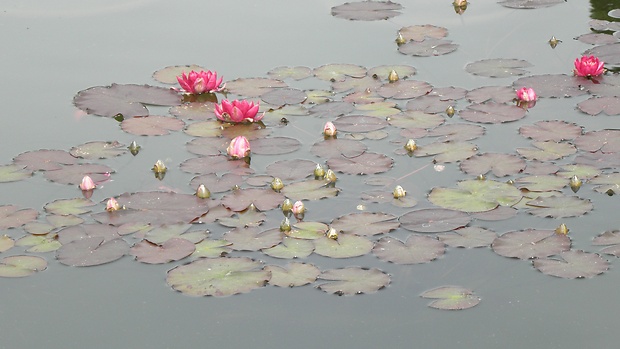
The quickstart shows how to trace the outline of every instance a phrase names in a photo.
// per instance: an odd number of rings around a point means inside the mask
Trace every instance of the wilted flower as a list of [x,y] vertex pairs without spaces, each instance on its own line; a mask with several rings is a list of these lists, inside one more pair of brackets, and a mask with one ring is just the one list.
[[113,198],[111,198],[107,201],[106,206],[106,210],[110,212],[119,210],[121,207],[117,200]]
[[157,174],[165,173],[167,170],[166,166],[165,165],[161,160],[157,160],[152,170],[153,171]]
[[263,117],[265,113],[258,115],[259,103],[255,103],[244,100],[236,100],[232,101],[224,100],[219,104],[215,105],[214,113],[219,120],[226,122],[238,123],[245,122],[259,122]]
[[96,188],[96,186],[94,182],[90,176],[87,175],[83,177],[83,178],[80,185],[79,186],[80,189],[84,191],[88,191],[92,190]]
[[207,71],[203,71],[197,72],[192,70],[187,76],[184,72],[181,76],[177,76],[177,79],[182,88],[189,93],[194,94],[210,93],[220,91],[221,89],[222,77],[218,81],[216,72]]
[[334,124],[333,123],[328,121],[325,125],[323,130],[323,134],[327,137],[332,137],[336,135],[337,131],[337,130]]
[[592,77],[601,75],[604,71],[604,62],[600,61],[599,58],[591,55],[592,56],[582,56],[581,58],[577,58],[574,63],[575,68],[574,73],[575,75],[585,77]]
[[206,199],[211,197],[211,193],[208,189],[204,184],[200,184],[197,189],[196,194],[197,197],[202,199]]
[[535,93],[534,89],[525,87],[522,87],[522,88],[516,91],[517,99],[521,101],[529,102],[532,101],[536,101],[537,97],[536,93]]
[[233,139],[227,149],[227,152],[230,157],[234,159],[240,159],[249,156],[250,152],[250,146],[249,142],[246,137],[242,136],[238,136]]

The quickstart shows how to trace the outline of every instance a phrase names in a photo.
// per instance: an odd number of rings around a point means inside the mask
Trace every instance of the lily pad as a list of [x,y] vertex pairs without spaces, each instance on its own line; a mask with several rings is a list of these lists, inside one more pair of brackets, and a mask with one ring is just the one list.
[[572,144],[566,143],[560,143],[553,141],[545,141],[543,142],[533,142],[532,145],[537,148],[516,148],[517,152],[524,157],[529,160],[550,161],[559,159],[572,154],[576,153],[576,149]]
[[564,178],[553,175],[534,175],[518,178],[515,182],[516,186],[521,189],[525,189],[529,191],[536,191],[540,192],[553,191],[559,191],[564,187],[568,185],[568,180]]
[[472,140],[483,136],[485,132],[485,128],[479,125],[475,125],[462,123],[454,123],[452,124],[447,124],[441,125],[431,130],[428,134],[429,137],[441,137],[437,140],[440,142],[456,142]]
[[426,233],[433,233],[449,231],[455,229],[466,226],[471,221],[471,217],[467,214],[459,211],[436,208],[427,208],[407,212],[399,218],[402,227],[410,231]]
[[528,71],[521,68],[532,67],[532,64],[524,60],[512,59],[486,59],[467,64],[465,70],[470,73],[476,75],[490,77],[496,77],[501,78],[522,75],[526,74]]
[[345,102],[341,101],[332,101],[324,103],[315,105],[310,110],[310,114],[315,117],[320,118],[334,118],[343,115],[347,114],[354,110],[354,107],[352,103]]
[[513,87],[518,90],[523,87],[529,87],[534,89],[539,97],[552,97],[556,98],[580,96],[587,93],[583,87],[593,83],[586,79],[581,79],[577,77],[562,74],[550,75],[539,75],[524,77],[517,80],[513,83]]
[[564,0],[502,0],[497,3],[501,5],[509,8],[520,9],[533,9],[553,6],[559,4],[564,3]]
[[[339,139],[329,138],[316,143],[312,146],[311,151],[316,156],[327,158],[337,157],[341,155],[348,157],[353,157],[361,155],[366,151],[367,147],[365,144],[360,141],[345,139]],[[309,174],[313,172],[308,172]]]
[[283,195],[270,189],[260,189],[250,188],[248,189],[244,189],[234,190],[232,193],[227,195],[222,198],[221,203],[226,207],[236,212],[242,211],[248,208],[252,204],[260,211],[267,211],[277,207],[284,199]]
[[224,239],[232,243],[231,248],[238,251],[256,251],[273,247],[279,244],[282,240],[284,236],[282,232],[278,229],[263,230],[258,227],[239,227],[227,232],[223,236]]
[[147,241],[157,245],[162,245],[167,241],[171,239],[184,239],[194,244],[199,242],[206,238],[209,232],[204,231],[196,231],[196,230],[188,232],[192,225],[184,223],[176,223],[178,224],[161,225],[163,226],[156,227],[148,231],[144,236]]
[[273,90],[261,95],[260,98],[266,103],[277,106],[282,106],[288,104],[296,104],[303,103],[307,97],[304,91],[298,89],[288,88],[283,88],[279,89]]
[[230,92],[238,95],[255,98],[260,96],[275,89],[289,87],[286,83],[280,80],[264,78],[240,78],[226,83],[226,89]]
[[490,101],[497,103],[507,103],[513,101],[515,97],[515,90],[507,86],[486,86],[478,88],[472,90],[467,93],[466,98],[473,103],[477,103],[478,104]]
[[31,209],[20,209],[16,206],[12,205],[5,205],[0,207],[0,230],[1,230],[19,227],[29,222],[34,220],[38,215],[38,211]]
[[28,248],[25,252],[36,253],[43,253],[48,252],[55,251],[61,247],[61,243],[57,239],[57,234],[47,234],[45,235],[28,235],[21,238],[14,243],[18,246],[27,246]]
[[217,137],[222,135],[222,126],[221,122],[214,120],[206,120],[208,121],[198,122],[189,125],[183,132],[189,135],[196,137]]
[[455,51],[459,46],[458,44],[454,44],[449,40],[427,39],[421,41],[410,41],[398,47],[398,51],[403,54],[408,55],[424,57],[444,55]]
[[271,272],[262,269],[262,263],[246,257],[236,258],[216,258],[200,259],[185,265],[178,266],[168,271],[166,281],[172,288],[182,293],[193,296],[228,296],[240,293],[247,293],[254,289],[264,287],[271,278]]
[[566,140],[572,140],[581,135],[582,133],[582,128],[575,124],[557,120],[546,120],[537,122],[532,125],[520,126],[519,132],[522,136],[533,139],[537,141],[551,141],[560,142]]
[[353,132],[366,132],[379,130],[384,128],[389,124],[383,119],[371,116],[353,115],[349,115],[340,117],[333,122],[336,127],[338,131]]
[[438,163],[446,163],[464,160],[476,154],[478,149],[476,145],[466,142],[437,142],[418,147],[413,153],[415,157],[422,157],[435,155],[434,161]]
[[185,120],[193,120],[200,121],[213,120],[215,117],[214,111],[214,107],[216,103],[212,102],[199,102],[186,102],[181,105],[173,107],[169,109],[169,113],[174,116],[180,119]]
[[320,279],[331,281],[319,285],[318,288],[325,292],[335,294],[340,296],[345,295],[365,294],[374,293],[381,289],[386,287],[390,282],[390,276],[380,270],[375,268],[371,269],[365,269],[357,267],[349,267],[347,268],[326,270],[319,275]]
[[195,250],[193,254],[192,252],[192,257],[200,258],[204,257],[209,258],[223,257],[232,251],[232,249],[228,247],[232,244],[227,241],[222,239],[214,240],[206,239],[195,245]]
[[445,208],[467,212],[479,212],[488,211],[493,209],[500,205],[505,206],[511,206],[517,203],[521,200],[522,196],[521,192],[513,186],[508,184],[491,180],[466,180],[458,182],[459,189],[442,188],[438,187],[434,188],[429,195],[428,199],[436,205]]
[[483,175],[491,171],[495,176],[502,177],[510,175],[514,175],[524,170],[526,166],[526,162],[522,159],[512,154],[494,153],[485,153],[480,155],[475,155],[463,161],[460,166],[461,170],[467,174],[476,175]]
[[396,219],[397,217],[391,214],[375,212],[364,212],[362,213],[353,213],[342,216],[332,221],[331,226],[338,231],[363,236],[369,236],[387,233],[398,228],[400,224]]
[[311,254],[314,250],[314,245],[311,241],[304,239],[299,239],[285,236],[279,244],[270,248],[264,249],[263,248],[262,252],[272,257],[277,258],[289,259],[298,258],[305,258]]
[[143,240],[131,247],[130,254],[136,257],[137,260],[143,263],[152,264],[161,264],[179,260],[191,255],[195,249],[195,245],[191,242],[185,239],[179,238],[172,238],[167,240],[161,245],[154,244],[146,240]]
[[107,241],[102,237],[93,236],[75,240],[65,244],[63,244],[61,248],[57,250],[56,257],[60,263],[71,266],[78,266],[82,267],[99,265],[112,262],[121,258],[129,252],[129,245],[122,239],[114,239]]
[[273,163],[267,166],[266,171],[267,174],[273,177],[277,177],[284,181],[289,181],[300,180],[312,175],[316,166],[315,162],[303,159],[291,159],[289,160],[281,160]]
[[415,74],[417,70],[413,67],[408,65],[381,65],[368,70],[368,75],[372,77],[376,76],[378,78],[382,80],[388,80],[390,74],[393,69],[398,75],[400,79],[407,78]]
[[581,150],[592,152],[600,150],[604,153],[620,152],[620,130],[612,129],[606,129],[604,130],[588,132],[578,137],[574,142],[577,147]]
[[230,160],[226,155],[215,155],[213,156],[208,156],[188,159],[180,164],[180,169],[185,172],[197,174],[212,174],[226,172],[230,172],[234,174],[241,175],[251,174],[255,171],[250,168],[249,164],[242,160]]
[[377,20],[386,20],[402,13],[395,11],[403,8],[400,4],[389,1],[362,1],[360,2],[345,3],[338,6],[332,7],[331,12],[333,16],[345,19],[370,21]]
[[473,104],[467,107],[468,108],[459,112],[459,116],[463,119],[472,122],[496,124],[501,123],[512,122],[523,118],[526,114],[526,110],[513,105],[500,104],[492,102],[481,104]]
[[423,292],[420,296],[423,298],[438,299],[429,303],[429,307],[445,310],[461,310],[470,308],[475,306],[480,303],[480,298],[474,296],[472,291],[458,286],[444,286]]
[[391,117],[390,118],[389,122],[392,126],[409,129],[422,128],[433,128],[438,126],[444,123],[445,119],[439,115],[426,113],[419,111],[406,111],[402,113]]
[[428,24],[424,25],[415,25],[402,28],[398,31],[406,41],[416,41],[420,42],[425,40],[429,38],[438,39],[442,39],[448,35],[448,29],[446,28]]
[[578,103],[577,106],[581,111],[590,115],[597,115],[603,112],[606,114],[611,116],[620,114],[620,98],[616,97],[593,97],[585,101]]
[[24,255],[17,255],[5,257],[0,261],[0,277],[22,277],[29,276],[37,272],[45,270],[47,267],[47,261],[41,257]]
[[397,239],[390,237],[383,237],[377,242],[373,249],[373,254],[381,260],[398,264],[412,264],[427,263],[441,256],[445,253],[445,247],[444,243],[432,237],[411,234],[404,243]]
[[374,243],[366,238],[361,236],[344,234],[339,234],[337,240],[332,239],[325,236],[312,240],[315,246],[314,253],[323,256],[333,258],[348,258],[361,256],[367,254],[372,250]]
[[559,254],[559,259],[537,259],[533,261],[534,267],[545,274],[558,277],[571,279],[580,278],[589,278],[601,274],[609,268],[609,262],[597,254],[593,253],[588,253],[581,250],[569,250]]
[[252,141],[251,146],[251,150],[253,154],[264,155],[279,155],[291,153],[296,151],[301,148],[301,142],[296,139],[288,137],[271,137],[269,138],[263,138],[257,139]]
[[327,81],[344,81],[348,77],[360,78],[365,76],[367,72],[366,68],[358,65],[350,64],[327,64],[314,69],[314,75],[319,79]]
[[381,86],[377,91],[379,95],[385,98],[402,99],[409,99],[414,98],[428,94],[432,90],[432,86],[428,83],[423,81],[409,80],[399,80],[393,83],[387,83]]
[[181,98],[177,92],[171,89],[145,85],[129,85],[113,84],[110,86],[97,86],[79,92],[74,98],[74,105],[89,114],[94,114],[106,117],[113,117],[118,114],[122,114],[126,118],[137,116],[149,116],[149,111],[143,104],[170,106],[179,105],[181,102]]
[[117,141],[106,142],[97,141],[93,142],[89,142],[72,148],[70,152],[71,155],[78,158],[89,159],[103,159],[110,158],[122,155],[126,153],[127,149],[125,145],[120,143]]
[[610,193],[610,189],[612,193],[620,193],[620,173],[613,173],[611,174],[602,174],[596,177],[589,181],[590,184],[595,185],[594,190],[600,193]]
[[313,240],[318,239],[325,236],[325,234],[329,228],[326,224],[319,222],[299,222],[294,224],[291,231],[286,232],[287,236],[298,239]]
[[53,182],[72,185],[79,185],[85,175],[90,176],[95,183],[103,182],[109,179],[110,175],[114,170],[108,166],[96,164],[76,164],[65,166],[61,169],[50,171],[45,171],[44,176],[49,180]]
[[536,216],[543,217],[563,218],[568,217],[578,217],[592,210],[593,206],[590,200],[581,198],[574,196],[553,196],[549,197],[540,198],[526,202],[527,206],[532,208],[528,212]]
[[216,174],[209,174],[197,176],[193,178],[190,183],[190,187],[195,189],[201,184],[205,185],[206,188],[212,193],[220,193],[230,191],[236,185],[240,185],[244,182],[242,176],[230,173],[226,173],[221,176],[217,176]]
[[308,67],[302,66],[290,67],[284,66],[274,68],[267,73],[271,78],[282,80],[288,78],[296,80],[301,80],[306,78],[312,76],[312,69]]
[[3,235],[1,236],[0,237],[0,253],[5,252],[15,246],[15,240],[14,240],[10,237],[7,235]]
[[67,152],[62,150],[49,150],[43,149],[41,150],[25,152],[20,154],[13,159],[15,165],[30,171],[45,171],[62,169],[61,168],[65,165],[77,164],[77,159]]
[[492,244],[493,251],[504,257],[524,259],[522,260],[537,258],[545,258],[549,256],[556,255],[569,250],[571,246],[570,238],[566,235],[558,234],[553,230],[542,230],[529,229],[525,230],[508,232],[496,238]]
[[453,247],[470,248],[487,247],[491,246],[492,242],[497,238],[497,234],[495,232],[479,227],[464,227],[454,230],[454,233],[443,233],[437,235],[440,240],[447,245]]
[[606,231],[593,239],[592,244],[596,246],[607,246],[599,252],[619,257],[620,255],[620,233],[617,229],[613,231]]
[[49,203],[44,206],[45,211],[52,214],[63,215],[78,215],[92,211],[92,206],[95,206],[97,204],[90,200],[82,198],[76,198],[74,199],[60,199],[53,202]]
[[140,117],[126,118],[121,124],[122,130],[128,133],[136,135],[147,136],[166,135],[170,133],[170,131],[178,131],[183,129],[185,125],[183,121],[173,117],[157,116],[149,116],[147,117]]
[[370,152],[366,152],[358,156],[348,158],[343,156],[336,158],[332,158],[327,161],[328,166],[335,171],[351,174],[374,174],[388,171],[392,166],[394,162],[393,159],[383,154]]
[[206,69],[200,66],[193,64],[189,65],[184,65],[170,66],[160,69],[153,73],[153,78],[159,82],[166,84],[178,84],[177,76],[194,71],[198,72]]
[[25,169],[25,166],[19,165],[10,164],[8,165],[0,165],[0,183],[12,182],[21,180],[32,177],[33,173],[32,171]]
[[272,276],[269,283],[275,286],[284,287],[296,287],[309,284],[315,281],[321,272],[318,268],[313,265],[304,263],[290,263],[283,267],[272,265],[268,265],[264,267],[264,270],[271,272]]
[[326,181],[310,179],[300,182],[292,183],[284,187],[281,192],[286,196],[294,200],[318,200],[338,195],[339,189],[328,186]]

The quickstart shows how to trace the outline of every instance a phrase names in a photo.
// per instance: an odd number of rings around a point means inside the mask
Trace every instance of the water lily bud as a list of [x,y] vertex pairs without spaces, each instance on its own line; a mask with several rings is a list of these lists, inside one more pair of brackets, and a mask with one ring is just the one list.
[[319,164],[317,164],[314,170],[314,173],[315,179],[323,178],[325,175],[325,169]]
[[557,234],[566,235],[568,234],[569,230],[565,224],[563,222],[560,226],[555,229],[555,233]]
[[406,39],[404,38],[400,32],[399,32],[395,41],[399,46],[406,43]]
[[247,138],[243,136],[236,136],[230,143],[227,149],[228,155],[233,159],[240,159],[248,157],[250,153],[250,144]]
[[506,183],[510,185],[514,185],[515,182],[513,181],[515,180],[509,179]]
[[336,127],[335,126],[333,123],[328,121],[325,125],[324,128],[323,133],[325,137],[333,137],[336,135],[337,131]]
[[393,82],[395,82],[399,80],[399,77],[396,71],[392,69],[388,76],[388,81],[392,83]]
[[337,181],[337,177],[335,173],[330,169],[328,169],[325,174],[324,177],[324,179],[330,183],[333,183]]
[[537,96],[533,88],[522,87],[522,88],[516,91],[516,95],[518,100],[528,102],[537,100]]
[[575,175],[570,179],[569,184],[569,185],[573,192],[575,193],[579,190],[582,185],[582,181]]
[[110,212],[119,210],[121,207],[117,200],[113,198],[111,198],[107,201],[106,206],[106,211]]
[[291,214],[293,207],[293,203],[290,199],[286,198],[281,205],[282,212],[286,215],[284,216],[288,216]]
[[84,191],[88,191],[92,190],[96,188],[96,186],[92,178],[87,175],[85,176],[84,176],[79,187],[80,189]]
[[448,117],[453,117],[455,113],[455,111],[454,107],[450,105],[446,110],[446,113]]
[[405,145],[404,147],[408,152],[412,153],[417,149],[417,145],[415,141],[413,139],[409,139]]
[[552,37],[548,42],[551,48],[554,49],[558,44],[562,42],[563,41],[559,40],[554,36],[552,36]]
[[200,184],[197,189],[196,194],[197,197],[202,199],[206,199],[211,197],[211,194],[204,184]]
[[280,192],[280,191],[284,186],[284,185],[281,179],[277,177],[274,177],[271,183],[271,188],[276,192]]
[[397,185],[394,190],[393,193],[393,195],[395,199],[399,199],[406,196],[406,191],[399,185]]
[[336,230],[334,228],[330,227],[326,233],[327,238],[333,239],[334,240],[338,240],[338,234]]
[[456,13],[460,15],[462,15],[465,11],[467,9],[468,3],[466,0],[455,0],[453,3],[453,7]]
[[132,141],[128,148],[131,154],[135,156],[136,155],[138,154],[141,148],[141,146],[137,145],[138,144],[134,141]]
[[615,193],[614,190],[610,189],[609,189],[605,192],[608,196],[612,196],[616,194]]
[[486,180],[486,176],[483,174],[479,174],[476,178],[477,180],[481,180],[482,181]]
[[165,173],[167,170],[166,166],[165,165],[161,160],[157,160],[152,170],[153,171],[157,174]]
[[291,226],[290,221],[288,217],[284,217],[284,218],[280,225],[280,231],[284,232],[288,232],[291,230]]
[[297,217],[299,215],[303,215],[305,212],[305,206],[303,202],[301,201],[296,201],[293,206],[292,209],[293,214]]

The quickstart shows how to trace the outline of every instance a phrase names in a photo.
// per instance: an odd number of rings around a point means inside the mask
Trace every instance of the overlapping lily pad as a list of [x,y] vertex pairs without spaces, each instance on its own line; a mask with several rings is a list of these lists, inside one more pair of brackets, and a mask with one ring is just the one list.
[[604,273],[609,267],[609,262],[597,254],[585,252],[581,250],[569,250],[559,254],[559,259],[537,259],[533,261],[534,267],[543,273],[553,276],[570,279],[579,278],[588,278]]
[[263,269],[266,271],[271,272],[271,278],[269,283],[275,286],[284,287],[296,287],[306,285],[315,281],[321,272],[316,266],[304,263],[290,263],[283,267],[272,265],[268,265]]
[[143,263],[152,264],[161,264],[182,259],[193,253],[195,249],[195,245],[191,242],[185,239],[179,238],[172,238],[167,240],[161,245],[154,244],[148,241],[144,240],[134,245],[130,250],[130,254],[136,257],[137,260]]
[[493,250],[498,254],[506,257],[523,259],[544,258],[549,256],[556,255],[569,250],[571,246],[571,242],[567,235],[562,234],[558,234],[553,230],[542,230],[529,229],[521,231],[514,231],[506,233],[495,239],[492,245]]
[[531,214],[542,217],[547,217],[560,218],[580,216],[592,210],[593,206],[590,200],[581,198],[574,196],[551,196],[528,201],[527,206],[532,207],[529,211]]
[[467,107],[467,109],[460,111],[459,115],[462,119],[473,122],[494,124],[499,123],[503,123],[515,121],[525,117],[526,111],[523,109],[513,105],[509,105],[492,102],[488,102],[483,104],[473,104]]
[[62,150],[52,150],[40,149],[42,150],[24,152],[13,158],[14,164],[31,171],[45,171],[62,169],[61,168],[65,165],[77,164],[77,159],[67,152]]
[[444,232],[466,226],[471,221],[471,217],[467,214],[459,211],[446,209],[434,208],[426,208],[424,209],[416,210],[405,213],[399,219],[402,227],[408,230],[416,232],[429,233]]
[[404,243],[400,240],[390,237],[383,237],[377,242],[373,249],[373,254],[382,260],[398,264],[410,264],[427,263],[441,256],[445,253],[445,244],[433,237],[411,234]]
[[239,212],[245,210],[252,204],[260,211],[266,211],[277,207],[284,199],[283,195],[270,189],[263,189],[249,188],[247,189],[243,189],[235,190],[230,194],[227,195],[222,198],[221,203],[226,207],[234,211]]
[[325,181],[321,180],[310,179],[304,181],[292,183],[285,186],[281,191],[285,196],[295,200],[318,200],[338,195],[339,189],[329,185]]
[[89,159],[104,159],[119,156],[126,153],[127,149],[125,145],[120,143],[117,141],[109,141],[105,142],[99,141],[95,141],[93,142],[89,142],[72,148],[70,152],[71,155],[78,158]]
[[388,171],[393,166],[394,160],[386,155],[372,152],[367,152],[354,157],[347,157],[343,156],[336,158],[332,158],[327,161],[328,166],[335,171],[351,174],[374,174]]
[[273,247],[277,245],[282,241],[284,234],[278,229],[263,230],[258,227],[238,227],[224,234],[223,239],[232,243],[231,248],[240,251],[256,251]]
[[465,227],[454,230],[454,233],[446,233],[438,234],[438,238],[447,245],[452,247],[473,248],[490,246],[497,236],[495,232],[479,227]]
[[345,295],[352,295],[373,293],[387,286],[390,282],[390,276],[380,270],[375,268],[371,269],[366,269],[353,267],[326,270],[319,275],[319,279],[330,281],[317,286],[318,288],[328,293],[332,293],[340,296]]
[[331,258],[348,258],[361,256],[370,252],[374,246],[373,242],[364,237],[346,234],[339,234],[337,241],[326,236],[312,240],[315,246],[314,253]]
[[12,182],[22,180],[31,177],[33,174],[33,172],[24,168],[26,167],[24,166],[12,164],[7,165],[0,165],[0,183]]
[[410,41],[402,45],[400,45],[398,49],[400,53],[407,55],[426,57],[433,56],[437,56],[447,54],[453,52],[458,49],[459,45],[453,43],[449,40],[427,39],[421,41]]
[[106,241],[103,237],[93,236],[74,240],[69,243],[63,244],[61,248],[57,250],[56,257],[60,263],[71,266],[78,266],[82,267],[99,265],[112,262],[121,258],[129,252],[130,247],[124,240],[119,238]]
[[277,258],[289,259],[298,258],[304,258],[310,255],[314,250],[314,245],[311,240],[294,238],[287,236],[285,236],[279,244],[270,248],[264,249],[263,248],[262,252],[272,257]]
[[20,209],[16,206],[12,205],[5,205],[0,207],[0,229],[5,230],[3,229],[15,228],[23,225],[29,222],[34,220],[38,215],[38,211],[31,209]]
[[473,175],[487,174],[490,170],[495,176],[500,177],[517,174],[525,169],[526,163],[523,159],[511,154],[495,153],[484,153],[484,154],[472,156],[461,163],[460,167],[463,172]]
[[121,123],[121,127],[125,132],[136,135],[147,136],[166,135],[170,133],[170,131],[177,131],[182,130],[185,125],[183,121],[172,117],[158,116],[151,115],[147,117],[141,117],[127,118]]
[[537,141],[553,141],[558,142],[566,140],[572,140],[581,135],[582,133],[582,128],[577,125],[563,121],[557,120],[547,120],[543,121],[539,121],[533,124],[520,127],[519,132],[522,136],[533,139]]
[[505,206],[512,206],[521,200],[522,196],[521,192],[516,188],[510,184],[489,180],[467,180],[458,182],[458,189],[444,188],[439,187],[433,188],[428,198],[431,202],[440,207],[467,212],[482,212],[491,210],[500,205]]
[[383,234],[398,228],[400,224],[396,219],[396,216],[391,214],[376,212],[364,212],[362,213],[354,213],[342,216],[332,221],[331,226],[338,231],[365,236],[369,236]]

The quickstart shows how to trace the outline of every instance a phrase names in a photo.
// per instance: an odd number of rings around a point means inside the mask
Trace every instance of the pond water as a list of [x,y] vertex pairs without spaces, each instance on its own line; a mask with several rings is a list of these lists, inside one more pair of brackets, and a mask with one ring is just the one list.
[[[331,0],[180,2],[145,0],[107,2],[66,0],[61,2],[27,1],[3,6],[0,16],[4,57],[0,73],[4,77],[1,164],[9,164],[15,156],[28,150],[70,148],[91,141],[118,141],[127,145],[135,139],[144,149],[136,156],[126,155],[101,161],[115,170],[111,181],[94,192],[94,203],[125,192],[172,190],[192,194],[191,174],[180,171],[178,165],[192,156],[183,145],[192,138],[181,132],[159,137],[140,137],[123,132],[114,119],[82,114],[71,102],[76,93],[87,88],[113,84],[159,84],[151,78],[153,72],[171,65],[196,64],[218,72],[227,82],[239,78],[262,77],[278,66],[305,66],[314,68],[331,63],[348,63],[370,68],[382,65],[412,65],[418,72],[409,79],[426,81],[436,87],[459,87],[470,90],[483,86],[509,86],[519,77],[493,78],[471,75],[463,69],[468,63],[491,58],[525,59],[531,64],[526,75],[572,74],[574,59],[592,46],[573,39],[590,31],[590,4],[574,0],[551,7],[517,11],[486,0],[471,2],[465,12],[458,16],[449,1],[402,1],[401,14],[386,21],[349,21],[333,17],[329,10],[343,2]],[[25,278],[0,278],[3,293],[0,347],[174,348],[196,346],[241,348],[309,347],[367,348],[387,347],[546,348],[612,347],[617,341],[613,333],[618,310],[614,300],[620,283],[615,256],[604,256],[612,265],[603,275],[574,280],[552,277],[537,271],[526,261],[500,257],[489,248],[465,249],[449,247],[445,255],[430,263],[403,265],[381,262],[373,254],[349,259],[334,259],[313,255],[301,261],[317,265],[322,270],[351,266],[378,268],[392,276],[390,285],[373,294],[336,297],[311,286],[284,288],[269,286],[244,294],[227,297],[188,297],[165,285],[166,271],[189,260],[160,265],[141,264],[127,256],[115,262],[94,267],[68,267],[57,262],[53,253],[38,254],[49,262],[47,270]],[[504,124],[483,124],[487,135],[473,141],[481,152],[514,152],[514,148],[531,146],[530,140],[518,134],[519,127],[543,120],[562,120],[584,126],[586,131],[620,128],[617,116],[589,116],[575,108],[588,95],[569,98],[541,98],[522,120]],[[583,216],[561,219],[541,218],[522,212],[510,220],[474,223],[500,233],[528,228],[553,229],[566,222],[574,248],[596,253],[600,248],[591,245],[592,238],[606,230],[617,229],[617,196],[602,195],[585,184],[578,196],[592,201],[595,210]],[[458,163],[447,163],[444,172],[434,172],[432,157],[411,158],[393,153],[400,144],[363,140],[397,161],[395,167],[383,175],[396,179],[418,203],[415,209],[433,206],[425,197],[433,187],[455,188],[457,180],[472,179],[459,171]],[[81,196],[75,186],[51,183],[38,172],[31,179],[1,184],[1,204],[42,211],[45,204],[55,200]],[[460,45],[454,53],[432,57],[414,57],[398,53],[394,40],[400,27],[428,24],[448,28],[448,39]],[[311,145],[320,141],[324,119],[290,117],[290,125],[267,124],[275,136],[298,137],[303,147],[291,155],[253,156],[251,166],[259,174],[275,160],[297,158],[322,161],[310,152]],[[328,200],[308,201],[306,219],[328,223],[337,217],[354,212],[361,202],[359,192],[371,189],[360,176],[338,173],[340,194],[335,204]],[[423,291],[445,285],[459,285],[473,290],[482,301],[476,307],[458,312],[427,308],[428,300],[418,297]],[[300,89],[330,89],[330,82],[314,80],[286,81]],[[366,203],[370,211],[386,212],[399,216],[412,209]],[[161,158],[170,169],[163,181],[155,179],[149,169]],[[287,264],[258,252],[232,252],[231,256],[248,256],[272,264]],[[267,212],[266,228],[277,228],[283,216],[278,209]],[[230,229],[213,223],[204,226],[216,237]],[[13,247],[0,256],[24,254],[24,247]],[[25,234],[20,228],[3,231],[15,239]],[[390,234],[402,240],[410,233],[401,228]],[[553,50],[547,42],[553,35],[563,41]],[[153,114],[166,115],[167,107],[148,107]],[[387,140],[402,141],[393,126]],[[455,107],[464,110],[469,102],[462,98]],[[393,184],[383,189],[391,195]]]

